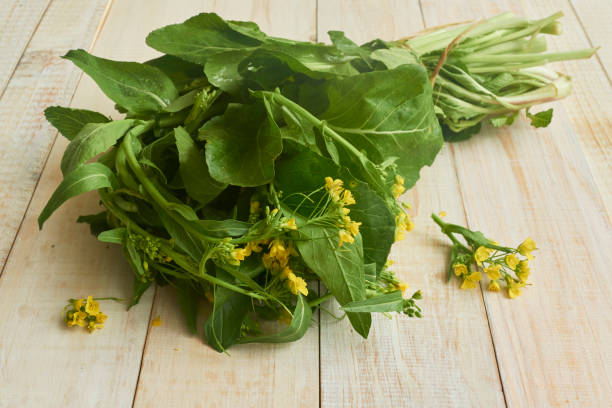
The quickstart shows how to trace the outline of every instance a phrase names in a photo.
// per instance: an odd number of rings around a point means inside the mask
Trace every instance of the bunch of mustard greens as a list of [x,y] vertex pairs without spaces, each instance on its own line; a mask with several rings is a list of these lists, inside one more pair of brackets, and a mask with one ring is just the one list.
[[[398,312],[421,318],[420,292],[403,297],[406,286],[388,269],[390,248],[413,224],[397,198],[417,181],[421,167],[431,164],[445,140],[462,140],[478,132],[485,119],[495,126],[510,125],[520,110],[568,95],[569,78],[540,66],[550,61],[590,57],[595,50],[547,53],[543,34],[557,34],[559,13],[535,22],[506,14],[472,24],[446,27],[394,42],[377,39],[359,46],[338,31],[330,32],[331,46],[266,36],[253,22],[227,21],[209,12],[151,32],[145,42],[165,55],[144,63],[111,61],[76,49],[64,55],[93,79],[125,117],[114,121],[97,112],[53,106],[45,111],[46,117],[70,142],[60,163],[64,178],[39,217],[39,226],[68,198],[97,189],[104,212],[79,217],[101,241],[121,245],[134,274],[133,305],[154,282],[174,286],[189,328],[196,333],[198,302],[207,298],[214,307],[204,326],[207,342],[220,352],[237,343],[296,341],[307,332],[315,308],[330,297],[336,298],[357,333],[367,338],[373,312]],[[489,257],[495,249],[511,255],[518,251],[437,219],[443,230],[454,240],[454,262],[457,275],[472,283],[476,279],[468,264],[488,259],[491,266],[504,262]],[[552,111],[527,115],[536,127],[548,125]],[[265,320],[287,322],[275,330],[266,330]],[[462,235],[473,248],[460,244],[452,234]],[[517,285],[520,279],[505,275],[508,286]]]

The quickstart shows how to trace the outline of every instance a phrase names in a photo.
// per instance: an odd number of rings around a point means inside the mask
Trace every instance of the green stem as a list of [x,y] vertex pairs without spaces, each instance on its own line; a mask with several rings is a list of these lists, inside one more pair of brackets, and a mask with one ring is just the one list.
[[307,303],[311,308],[313,308],[324,302],[332,297],[334,295],[330,292],[326,294]]

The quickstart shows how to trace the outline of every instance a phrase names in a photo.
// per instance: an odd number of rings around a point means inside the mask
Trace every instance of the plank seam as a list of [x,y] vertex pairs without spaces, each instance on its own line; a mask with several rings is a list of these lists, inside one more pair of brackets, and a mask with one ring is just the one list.
[[36,25],[23,49],[19,58],[9,74],[7,83],[1,91],[0,89],[0,100],[2,99],[17,69],[20,65],[25,54],[30,45],[33,38],[51,5],[54,0],[50,0],[42,13]]
[[158,288],[157,283],[154,288],[154,293],[153,300],[151,303],[151,310],[150,308],[147,330],[142,350],[140,364],[132,402],[132,408],[135,406],[137,396],[140,385],[141,377],[142,372],[145,359],[145,355],[147,352],[152,324],[153,315],[154,307],[158,298]]
[[[0,280],[11,256],[16,242],[32,202],[35,193],[38,187],[42,174],[46,167],[52,150],[57,141],[57,138],[60,132],[56,132],[55,136],[51,142],[50,146],[42,163],[41,170],[38,176],[35,184],[22,216],[19,224],[12,241],[3,264],[0,269]],[[51,0],[45,11],[26,47],[23,54],[15,68],[11,77],[19,66],[23,57],[34,35],[47,12],[52,2]],[[106,18],[110,10],[108,4],[112,4],[115,0],[108,0],[107,7],[101,20],[99,32],[106,21]],[[81,74],[74,88],[69,104],[70,105],[80,84],[83,74]],[[94,35],[94,37],[88,49],[91,50],[97,40],[98,36]],[[7,89],[10,82],[10,78],[7,84]],[[4,93],[3,89],[0,99]]]
[[[484,290],[479,282],[479,290],[483,306],[485,310],[485,314],[490,337],[491,344],[494,352],[495,361],[499,380],[505,405],[508,408],[508,402],[503,380],[502,378],[500,365],[498,357],[498,352],[492,332],[492,328],[490,320],[490,316],[484,294]],[[469,217],[467,212],[465,203],[466,203],[464,195],[462,190],[458,172],[457,162],[454,150],[449,143],[449,148],[451,155],[451,162],[453,166],[456,180],[464,215],[464,219],[469,229],[470,226]]]
[[[595,48],[594,44],[589,34],[580,17],[580,16],[575,7],[572,0],[568,0],[569,7],[571,8],[577,20],[577,21],[581,28],[591,48]],[[612,80],[605,65],[598,54],[599,53],[595,53],[595,56],[605,75],[609,83],[612,85]]]

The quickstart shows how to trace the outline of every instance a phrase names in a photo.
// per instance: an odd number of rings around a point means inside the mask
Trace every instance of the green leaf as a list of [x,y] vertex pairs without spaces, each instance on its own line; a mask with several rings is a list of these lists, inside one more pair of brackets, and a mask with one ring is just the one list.
[[218,196],[228,185],[219,182],[212,178],[210,174],[204,153],[199,150],[188,133],[181,127],[176,127],[174,131],[179,158],[179,171],[187,192],[190,196],[202,204],[206,204]]
[[175,285],[177,292],[178,302],[185,317],[188,328],[193,334],[197,334],[197,319],[198,307],[200,295],[191,282],[186,280],[178,280]]
[[[351,190],[357,203],[350,206],[352,220],[362,223],[360,231],[363,242],[364,262],[369,263],[374,262],[379,271],[387,260],[391,247],[395,240],[395,219],[389,210],[385,202],[368,184],[355,179],[351,174],[342,170],[330,160],[316,154],[302,147],[286,142],[285,151],[276,163],[277,173],[275,183],[279,190],[283,191],[285,198],[285,203],[294,210],[302,201],[305,194],[309,194],[322,186],[326,176],[343,179],[346,187]],[[313,204],[306,202],[301,205],[300,214],[306,217],[313,211]],[[311,197],[316,202],[321,197]]]
[[45,117],[66,139],[71,140],[76,136],[86,124],[93,123],[105,123],[110,121],[109,118],[100,113],[83,109],[76,109],[58,106],[52,106],[45,109]]
[[79,216],[76,223],[85,223],[89,224],[91,234],[97,237],[101,233],[110,228],[107,222],[107,211],[102,211],[101,213],[95,214]]
[[70,51],[63,57],[70,60],[92,78],[106,95],[119,105],[134,113],[158,112],[166,107],[179,95],[173,83],[161,70],[149,65],[132,62],[113,61],[93,56],[84,50],[80,49]]
[[334,79],[323,85],[328,96],[329,108],[319,117],[359,150],[364,151],[372,162],[379,164],[391,157],[397,157],[396,163],[398,172],[404,177],[406,188],[410,188],[418,180],[420,169],[425,165],[431,165],[443,143],[441,131],[433,107],[431,86],[425,69],[418,64],[400,66],[391,70],[365,73],[347,78]]
[[283,343],[296,341],[302,338],[308,329],[312,318],[312,310],[308,304],[305,297],[299,294],[297,302],[290,325],[286,328],[277,333],[272,334],[240,339],[237,343]]
[[553,108],[535,114],[531,114],[528,109],[526,112],[527,117],[531,120],[531,125],[537,128],[547,127],[550,123],[552,119],[553,113]]
[[509,115],[504,115],[496,117],[490,118],[489,121],[493,127],[498,128],[505,126],[510,126],[515,120],[518,115],[518,112],[515,112]]
[[389,69],[393,69],[402,65],[409,64],[417,64],[419,63],[413,52],[406,48],[395,47],[388,49],[380,49],[376,50],[371,53],[371,59],[379,61],[382,63]]
[[99,163],[90,163],[79,167],[67,175],[55,191],[42,211],[38,219],[39,228],[41,229],[44,223],[54,211],[70,198],[88,191],[96,190],[102,188],[115,188],[118,183],[112,171],[107,167]]
[[443,134],[444,140],[448,142],[458,142],[468,140],[476,134],[480,132],[482,125],[483,124],[479,123],[471,127],[465,128],[458,132],[454,131],[447,125],[443,122],[441,122],[441,126]]
[[157,50],[203,66],[211,56],[229,51],[254,49],[261,44],[262,34],[259,30],[254,28],[253,24],[249,25],[241,24],[233,24],[224,20],[214,13],[202,13],[187,20],[183,23],[165,26],[150,33],[146,39],[146,43]]
[[[357,235],[353,244],[345,244],[339,248],[338,228],[310,223],[298,228],[299,239],[295,241],[296,245],[306,264],[319,277],[341,305],[356,301],[365,299],[365,280],[361,236]],[[350,321],[356,331],[366,339],[371,325],[371,317],[369,313],[346,313]]]
[[127,119],[103,123],[90,123],[85,125],[67,147],[62,158],[61,165],[62,172],[65,175],[95,156],[106,151],[112,146],[133,126],[135,121],[131,119]]
[[132,300],[128,306],[128,310],[133,306],[137,304],[142,296],[151,285],[153,281],[147,280],[143,281],[138,275],[134,275],[133,286],[133,293]]
[[401,290],[389,293],[360,301],[350,302],[340,308],[346,312],[402,312],[404,302]]
[[123,228],[117,228],[110,230],[105,231],[101,233],[97,237],[99,241],[104,242],[118,244],[122,244],[126,236],[127,230]]
[[152,66],[162,71],[174,84],[176,88],[180,91],[196,79],[200,79],[204,80],[204,76],[203,67],[198,64],[194,64],[171,55],[165,55],[145,62],[146,65]]
[[262,185],[271,181],[274,177],[274,161],[282,149],[280,131],[261,103],[251,105],[229,104],[227,109],[222,116],[214,117],[203,125],[198,134],[207,141],[206,148],[206,160],[211,176],[219,182],[229,184],[246,187]]
[[[207,342],[211,347],[220,352],[223,352],[237,341],[240,335],[240,330],[243,322],[248,312],[251,302],[248,296],[241,294],[219,286],[215,286],[213,312],[205,323],[204,329]],[[217,277],[226,280],[232,279],[217,267]]]
[[244,83],[244,79],[239,70],[240,65],[252,52],[250,48],[246,50],[233,50],[213,55],[207,58],[205,68],[206,75],[210,83],[214,85],[222,90],[231,94],[238,94]]
[[200,220],[199,224],[206,233],[210,236],[221,238],[228,237],[237,237],[247,234],[252,224],[232,219],[228,219],[226,220]]
[[203,255],[204,251],[201,241],[189,231],[184,228],[167,213],[162,210],[161,208],[154,204],[152,205],[159,216],[165,229],[174,241],[176,246],[183,252],[192,258],[195,262],[199,263]]

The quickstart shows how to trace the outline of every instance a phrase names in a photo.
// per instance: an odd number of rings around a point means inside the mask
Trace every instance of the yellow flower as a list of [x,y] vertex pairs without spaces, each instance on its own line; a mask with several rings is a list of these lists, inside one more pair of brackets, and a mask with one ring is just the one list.
[[343,229],[340,229],[339,232],[339,239],[340,237],[339,243],[339,247],[343,245],[344,242],[351,243],[355,242],[354,241],[354,238],[350,233]]
[[359,228],[362,223],[360,222],[356,222],[349,219],[349,220],[346,225],[346,229],[354,236],[358,235],[359,233]]
[[153,326],[157,327],[162,325],[162,321],[160,316],[157,316],[152,322],[152,326]]
[[508,254],[504,259],[504,260],[506,264],[510,269],[515,270],[517,266],[519,263],[519,259],[513,254]]
[[509,279],[511,280],[508,280],[508,293],[509,297],[513,299],[521,295],[522,293],[522,289],[520,289],[526,285],[522,282],[517,282],[513,279]]
[[385,263],[384,267],[387,268],[391,267],[391,266],[396,262],[390,259],[388,259]]
[[489,291],[497,292],[501,289],[499,284],[496,280],[492,280],[489,285],[488,288]]
[[476,262],[480,267],[482,264],[482,262],[489,258],[490,254],[491,254],[492,250],[486,247],[482,246],[481,246],[475,251],[474,256]]
[[496,280],[500,278],[501,277],[501,273],[500,271],[502,266],[499,264],[494,264],[485,268],[484,270],[488,277],[492,280]]
[[516,270],[516,274],[520,281],[525,282],[526,282],[530,274],[530,268],[527,260],[523,260],[519,262],[519,263]]
[[85,320],[88,316],[86,312],[79,311],[68,315],[68,316],[71,320],[70,319],[67,323],[68,327],[71,327],[75,325],[82,327],[85,327],[86,323]]
[[92,296],[88,296],[87,299],[85,306],[85,311],[87,314],[95,316],[99,313],[99,303],[96,301],[94,301]]
[[288,286],[291,292],[295,295],[296,295],[301,292],[304,296],[308,296],[308,291],[306,282],[300,277],[295,276],[292,272],[288,278]]
[[246,248],[250,251],[257,253],[261,252],[263,249],[260,245],[264,242],[260,241],[253,241],[248,243],[247,242]]
[[273,215],[273,216],[277,214],[279,210],[277,209],[279,208],[275,208],[271,211],[271,215]]
[[232,258],[237,261],[240,262],[244,260],[248,255],[250,255],[249,251],[244,248],[235,248],[231,253]]
[[441,211],[439,214],[440,217],[445,217],[447,216],[447,212],[445,211]]
[[350,190],[344,190],[342,197],[342,199],[340,200],[343,205],[351,205],[356,203],[356,202]]
[[409,286],[408,284],[403,282],[399,282],[399,283],[395,285],[396,289],[401,290],[399,291],[403,292],[407,290]]
[[405,180],[404,179],[401,175],[395,175],[395,183],[400,185],[404,185]]
[[289,230],[297,230],[297,226],[294,218],[292,218],[282,224],[282,228]]
[[100,314],[96,315],[96,323],[98,323],[102,324],[106,321],[107,317],[108,316],[102,313],[98,313]]
[[471,289],[476,288],[478,283],[481,279],[481,273],[479,272],[473,272],[466,276],[465,276],[464,280],[461,286],[461,289]]
[[453,265],[453,271],[457,277],[458,276],[466,275],[468,274],[468,270],[466,265],[458,263]]
[[391,189],[392,193],[395,198],[399,198],[405,190],[406,190],[404,186],[399,184],[394,184]]
[[283,280],[287,279],[291,276],[289,275],[295,276],[289,266],[286,266],[281,270],[280,279]]
[[271,257],[277,258],[286,252],[286,249],[282,240],[278,239],[274,239],[270,244],[269,246],[270,250],[269,253]]
[[404,236],[403,230],[401,230],[398,228],[396,228],[395,233],[395,242],[401,241],[405,239],[405,234]]
[[87,328],[89,332],[90,333],[91,333],[97,329],[101,329],[105,326],[103,324],[99,324],[93,321],[92,321],[88,323]]
[[533,251],[537,249],[536,244],[532,239],[528,237],[524,242],[519,245],[517,249],[520,254],[524,256],[529,260],[533,260],[534,256],[530,253]]
[[74,308],[78,311],[81,311],[81,307],[82,308],[84,303],[84,299],[82,298],[78,299],[77,299],[74,304]]
[[343,207],[341,209],[343,216],[348,216],[349,212],[350,214],[350,209]]
[[250,204],[250,213],[252,214],[256,214],[260,212],[260,205],[259,201],[252,201]]
[[335,180],[330,177],[325,177],[325,187],[328,191],[333,200],[334,201],[338,201],[340,199],[340,195],[344,189],[343,188],[343,181],[339,179],[335,179]]

